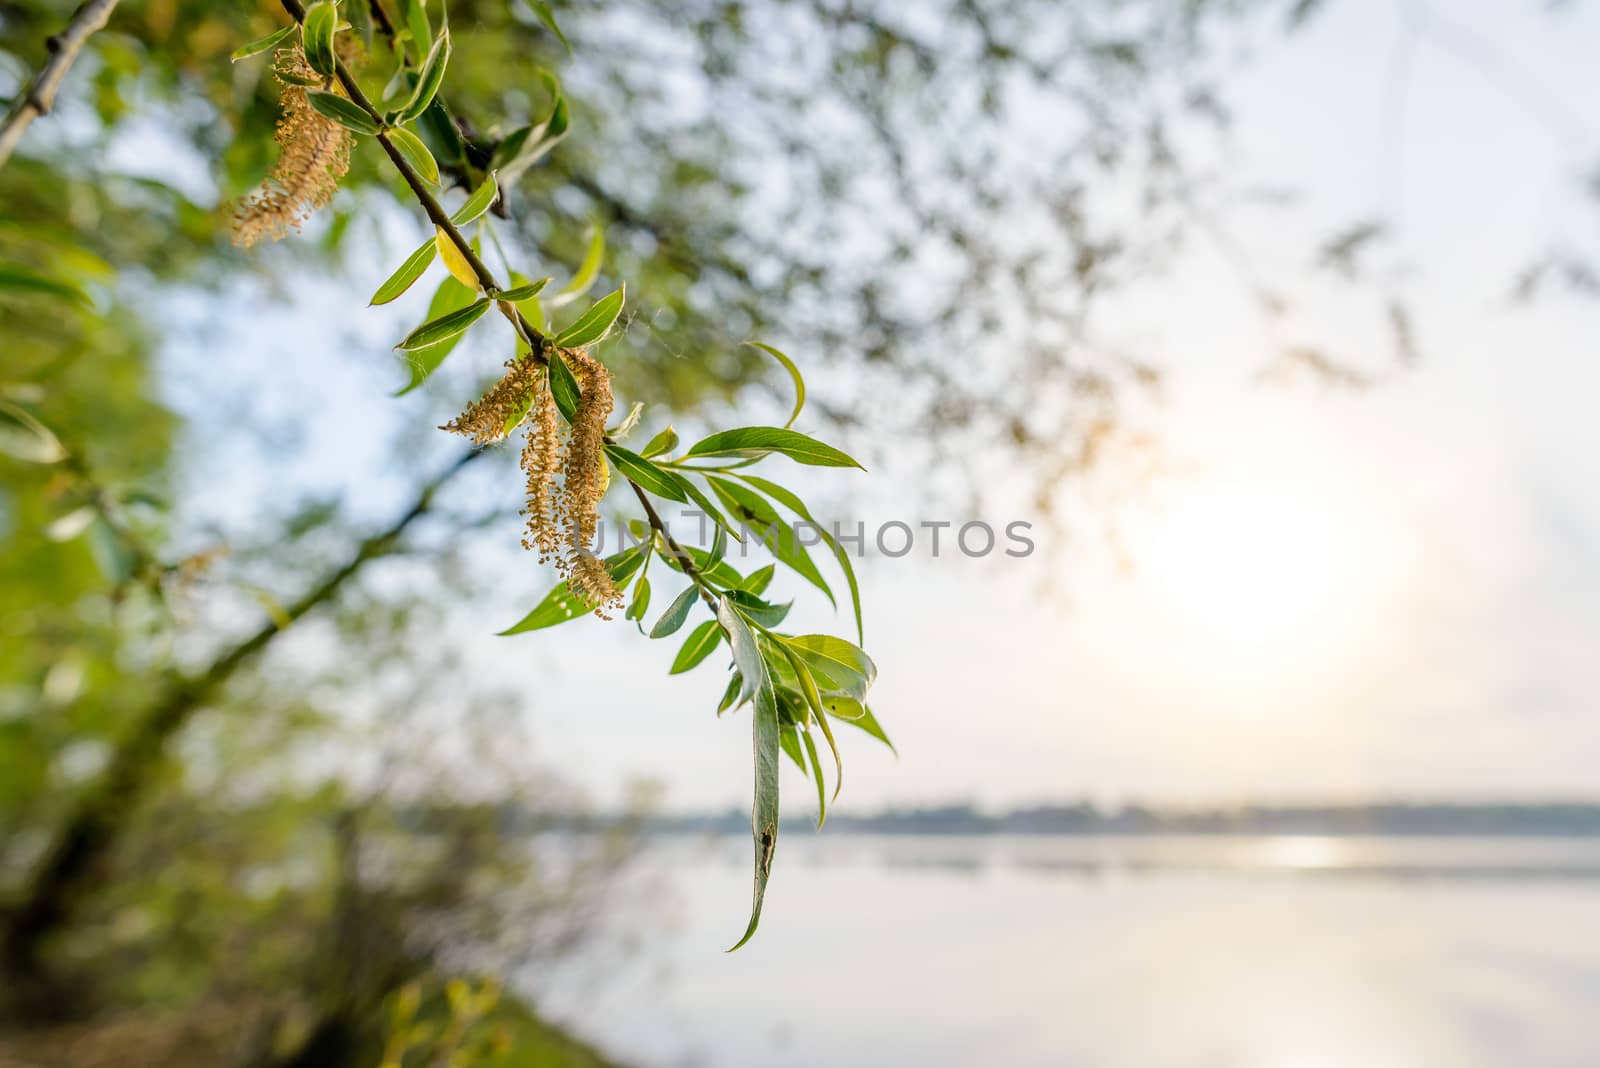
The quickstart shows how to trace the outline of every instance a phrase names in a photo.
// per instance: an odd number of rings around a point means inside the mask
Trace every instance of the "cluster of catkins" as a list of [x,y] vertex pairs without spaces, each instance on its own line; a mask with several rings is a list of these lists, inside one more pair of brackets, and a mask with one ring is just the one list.
[[232,241],[238,247],[249,247],[262,240],[278,240],[292,231],[297,232],[311,213],[329,204],[349,166],[353,138],[349,130],[310,107],[304,84],[318,79],[298,45],[279,49],[274,56],[273,72],[281,87],[280,114],[275,133],[280,155],[269,179],[235,206],[232,224]]
[[609,483],[604,448],[605,427],[614,405],[607,369],[582,348],[561,353],[579,385],[579,400],[568,437],[561,440],[558,411],[548,384],[548,373],[532,353],[507,362],[507,374],[443,429],[468,437],[480,445],[500,441],[525,422],[528,434],[520,461],[527,480],[525,549],[539,553],[540,562],[554,562],[574,592],[602,618],[623,600],[602,560],[593,550],[599,519],[598,505]]

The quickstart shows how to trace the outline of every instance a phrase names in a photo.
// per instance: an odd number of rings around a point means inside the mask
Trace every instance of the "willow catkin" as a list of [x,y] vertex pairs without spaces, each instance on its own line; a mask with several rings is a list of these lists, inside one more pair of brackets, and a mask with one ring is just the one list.
[[514,429],[518,416],[527,410],[530,397],[546,391],[540,389],[541,367],[531,353],[506,362],[507,373],[480,398],[472,403],[455,419],[440,428],[470,438],[480,446],[500,441]]
[[621,598],[601,558],[592,549],[598,527],[598,507],[608,483],[604,450],[605,427],[614,405],[607,368],[582,349],[575,349],[564,354],[580,383],[580,398],[572,423],[565,459],[559,505],[566,525],[567,567],[569,586],[604,619],[607,608],[620,604]]
[[557,412],[553,396],[547,388],[541,388],[535,394],[528,421],[527,437],[520,463],[527,477],[526,532],[523,541],[524,549],[537,552],[541,564],[559,559],[561,517],[554,482],[560,468],[560,441]]
[[279,49],[274,55],[274,73],[281,86],[280,114],[275,133],[280,155],[270,178],[235,207],[232,223],[232,243],[247,248],[262,240],[277,240],[299,229],[312,212],[329,204],[348,168],[353,138],[349,130],[312,109],[300,81],[315,77],[298,45]]

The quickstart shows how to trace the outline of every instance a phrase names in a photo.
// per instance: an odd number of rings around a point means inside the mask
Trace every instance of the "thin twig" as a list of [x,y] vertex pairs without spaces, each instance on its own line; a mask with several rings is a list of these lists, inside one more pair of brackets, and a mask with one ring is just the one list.
[[[350,100],[365,111],[380,128],[376,138],[433,223],[459,250],[473,271],[485,293],[492,297],[502,289],[492,270],[481,259],[418,174],[384,131],[384,117],[360,87],[354,75],[342,61],[335,59],[335,74]],[[679,560],[686,574],[700,589],[708,604],[712,604],[706,581],[687,554],[671,536],[642,488],[631,479],[626,479],[645,508],[650,526],[660,535]],[[548,365],[548,350],[556,350],[553,341],[534,327],[509,301],[496,301],[497,305],[530,348],[530,356],[542,365]],[[297,23],[304,20],[304,8],[300,0],[281,0],[282,6]]]
[[51,112],[59,86],[89,37],[105,26],[119,0],[87,0],[75,12],[66,28],[46,41],[50,57],[0,127],[0,168],[6,164],[27,129],[35,119]]

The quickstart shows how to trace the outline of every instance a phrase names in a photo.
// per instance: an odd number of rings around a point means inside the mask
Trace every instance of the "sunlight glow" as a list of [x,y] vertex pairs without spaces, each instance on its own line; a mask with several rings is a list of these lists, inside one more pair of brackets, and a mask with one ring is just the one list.
[[1137,579],[1153,606],[1197,656],[1219,659],[1218,667],[1233,670],[1246,665],[1271,674],[1292,661],[1328,656],[1376,610],[1383,587],[1384,541],[1373,506],[1355,486],[1329,476],[1323,462],[1278,452],[1239,456],[1173,488],[1129,538]]

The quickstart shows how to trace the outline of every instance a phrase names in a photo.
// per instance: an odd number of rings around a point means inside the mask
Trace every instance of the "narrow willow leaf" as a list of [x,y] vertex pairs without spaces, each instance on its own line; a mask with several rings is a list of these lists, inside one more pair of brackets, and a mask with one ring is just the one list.
[[644,408],[643,402],[634,402],[631,406],[629,411],[622,421],[614,427],[609,429],[607,433],[613,441],[620,441],[625,439],[636,427],[641,419]]
[[829,547],[845,576],[850,590],[853,608],[858,631],[858,643],[864,644],[864,627],[860,588],[849,556],[833,533],[816,521],[801,498],[779,484],[757,476],[738,473],[736,477],[767,494],[814,528]]
[[[588,613],[591,609],[581,598],[571,592],[565,581],[559,583],[520,621],[499,633],[502,637],[519,634],[554,626]],[[606,558],[605,563],[614,583],[626,582],[643,564],[643,557],[639,548],[631,548]]]
[[450,217],[451,223],[458,227],[465,226],[485,214],[494,203],[499,191],[495,174],[491,173],[485,180]]
[[793,725],[785,723],[780,730],[780,744],[783,751],[794,763],[801,772],[809,777],[809,773],[799,739],[799,729]]
[[718,599],[717,618],[728,638],[735,664],[743,676],[743,685],[737,702],[742,705],[753,697],[762,680],[767,677],[767,672],[754,636],[745,620],[725,595]]
[[487,312],[491,302],[486,298],[475,301],[468,306],[427,322],[413,330],[395,347],[404,350],[417,350],[463,333]]
[[374,30],[370,3],[358,0],[346,5],[346,10],[351,26],[360,37],[364,45],[369,51],[372,43]]
[[688,498],[680,483],[667,472],[623,447],[615,445],[605,445],[605,451],[610,460],[625,477],[650,493],[687,504]]
[[436,228],[435,244],[440,257],[451,274],[461,285],[475,291],[480,288],[478,276],[470,263],[446,231],[442,228]]
[[573,348],[594,344],[605,337],[620,314],[625,300],[625,292],[622,287],[596,302],[575,322],[557,337],[556,344],[563,348]]
[[337,23],[337,8],[331,0],[319,0],[306,8],[302,24],[302,39],[303,49],[308,65],[316,72],[325,76],[334,74],[335,66],[334,36]]
[[861,703],[851,698],[825,695],[823,699],[825,706],[833,717],[857,727],[880,741],[897,755],[897,750],[869,708]]
[[642,620],[649,607],[651,596],[651,589],[647,576],[641,576],[635,587],[633,598],[625,614],[626,619],[637,621]]
[[495,294],[495,300],[515,303],[529,299],[538,295],[552,279],[548,276],[534,282],[518,285],[510,289],[502,290]]
[[440,173],[436,160],[421,139],[407,129],[397,127],[389,130],[386,135],[390,141],[417,173],[428,182],[436,186],[440,183]]
[[742,675],[736,668],[731,675],[722,697],[717,708],[717,713],[719,717],[734,706],[734,702],[742,688]]
[[434,101],[416,122],[415,127],[436,158],[443,164],[462,169],[467,165],[466,145],[454,121],[440,99],[436,97]]
[[0,264],[0,289],[47,295],[70,301],[86,309],[92,309],[92,303],[86,293],[76,285],[53,276],[14,264]]
[[378,132],[378,123],[361,107],[348,99],[333,92],[316,89],[307,89],[306,96],[313,109],[355,132],[370,135]]
[[53,464],[67,458],[67,451],[53,432],[24,409],[8,401],[0,400],[0,452],[23,461],[40,464]]
[[402,264],[376,291],[370,301],[370,305],[381,305],[391,302],[407,291],[432,263],[437,253],[435,241],[430,240],[413,252]]
[[295,29],[294,25],[289,25],[241,47],[233,52],[229,58],[233,63],[259,54],[274,48],[291,34]]
[[833,593],[791,524],[782,519],[768,502],[746,486],[708,475],[707,482],[733,515],[755,530],[763,546],[781,562],[821,590],[836,607]]
[[[843,782],[842,758],[826,718],[824,705],[811,671],[798,653],[788,645],[778,642],[778,646],[795,672],[800,691],[814,719],[829,745],[836,764],[836,781],[833,797],[837,798]],[[818,767],[819,780],[821,772]]]
[[803,659],[828,692],[843,694],[862,702],[878,676],[876,665],[862,649],[842,639],[829,635],[785,636],[778,640]]
[[[691,545],[680,545],[681,551],[688,556],[689,562],[697,572],[715,586],[726,588],[737,587],[742,580],[742,575],[724,560],[713,560],[707,552]],[[674,569],[686,574],[683,563],[670,549],[662,552],[662,558]]]
[[591,234],[585,257],[570,282],[547,301],[549,307],[556,308],[575,301],[590,289],[598,278],[605,251],[604,231],[599,225],[591,226]]
[[806,388],[804,379],[796,364],[785,354],[772,346],[756,341],[748,341],[747,345],[765,352],[778,361],[790,375],[796,388],[796,399],[790,416],[783,429],[791,428],[803,410],[806,399]]
[[572,47],[562,31],[556,20],[550,4],[541,0],[529,0],[536,15],[543,24],[558,38],[570,54]]
[[802,737],[812,770],[817,792],[819,811],[817,829],[821,830],[825,824],[827,808],[827,795],[823,772],[817,749],[809,731],[802,732]]
[[747,577],[741,586],[743,590],[753,595],[759,596],[770,584],[775,575],[775,565],[767,565]]
[[743,619],[727,599],[719,601],[718,619],[729,638],[736,662],[745,678],[742,695],[755,701],[752,722],[754,766],[754,798],[752,810],[752,829],[754,845],[754,871],[751,916],[745,933],[729,952],[744,946],[757,930],[775,849],[779,816],[779,779],[780,723],[775,689],[754,637]]
[[649,638],[656,639],[667,637],[677,632],[685,623],[699,596],[699,588],[691,583],[671,604],[649,632]]
[[412,59],[417,59],[425,54],[430,48],[432,41],[432,31],[426,11],[424,0],[404,0],[404,12],[405,24],[412,41]]
[[692,479],[677,472],[669,472],[682,487],[684,491],[693,501],[716,525],[719,535],[725,531],[742,545],[743,539],[741,530],[733,524],[700,488],[694,483]]
[[558,409],[569,424],[573,421],[580,399],[580,391],[576,380],[571,371],[558,353],[552,353],[549,360],[548,379],[552,394]]
[[[403,395],[419,387],[442,363],[459,343],[464,334],[457,334],[427,347],[407,352],[405,358],[412,378],[395,396]],[[475,291],[463,286],[452,277],[447,276],[441,280],[430,302],[427,319],[431,321],[453,311],[466,308],[472,304],[476,296]]]
[[685,673],[697,666],[706,659],[720,642],[720,630],[715,620],[707,620],[692,631],[673,661],[669,674]]
[[859,463],[843,452],[798,432],[777,427],[745,427],[712,434],[692,447],[687,453],[689,457],[728,455],[761,456],[775,451],[806,465],[862,468]]
[[725,595],[747,618],[767,628],[779,626],[787,616],[792,606],[792,601],[780,605],[768,602],[742,588],[728,590]]
[[411,97],[401,109],[398,118],[398,123],[409,123],[420,117],[433,101],[442,82],[452,49],[450,32],[446,27],[432,44],[422,66]]
[[676,447],[678,440],[678,436],[674,428],[669,426],[651,438],[639,455],[647,459],[667,453]]

